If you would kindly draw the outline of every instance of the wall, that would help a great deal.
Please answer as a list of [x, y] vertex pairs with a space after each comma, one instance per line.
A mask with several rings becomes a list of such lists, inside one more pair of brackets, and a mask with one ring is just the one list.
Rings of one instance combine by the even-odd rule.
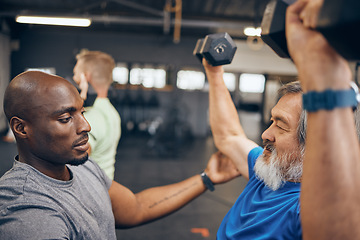
[[0, 132], [6, 131], [7, 127], [7, 122], [6, 117], [3, 111], [3, 99], [5, 91], [10, 79], [10, 38], [7, 34], [3, 33], [0, 33], [0, 86]]
[[[107, 52], [113, 55], [116, 61], [121, 62], [144, 63], [167, 64], [178, 66], [201, 67], [200, 63], [192, 54], [197, 39], [193, 38], [182, 38], [180, 44], [173, 44], [171, 36], [126, 34], [121, 33], [97, 32], [93, 32], [81, 29], [54, 28], [42, 29], [38, 29], [34, 28], [24, 32], [19, 36], [20, 44], [20, 50], [13, 53], [13, 63], [15, 63], [12, 73], [13, 76], [21, 72], [27, 67], [38, 67], [55, 66], [59, 75], [66, 77], [72, 75], [72, 68], [75, 61], [74, 57], [82, 48], [86, 48], [90, 50], [99, 50]], [[227, 71], [262, 73], [275, 74], [296, 75], [296, 70], [292, 62], [288, 59], [283, 59], [277, 56], [265, 43], [260, 50], [252, 50], [246, 42], [237, 40], [236, 43], [238, 49], [231, 64], [224, 66]]]
[[246, 41], [236, 41], [237, 51], [231, 64], [224, 68], [229, 71], [233, 71], [255, 73], [275, 74], [284, 75], [296, 75], [297, 73], [295, 66], [290, 59], [286, 59], [278, 57], [269, 46], [260, 43], [262, 47], [258, 50], [252, 50], [249, 45]]
[[[101, 50], [109, 53], [114, 57], [117, 62], [142, 63], [165, 64], [175, 71], [183, 67], [195, 68], [202, 70], [200, 62], [192, 54], [197, 38], [182, 37], [180, 44], [174, 44], [171, 36], [128, 34], [113, 32], [93, 32], [82, 28], [48, 27], [38, 28], [35, 26], [19, 34], [18, 38], [20, 45], [19, 50], [12, 53], [12, 68], [11, 73], [12, 78], [29, 67], [56, 67], [56, 74], [68, 79], [72, 79], [72, 70], [75, 63], [75, 56], [81, 49], [85, 48], [91, 50]], [[258, 51], [251, 50], [245, 41], [236, 41], [238, 49], [232, 64], [225, 66], [225, 69], [229, 71], [294, 75], [296, 71], [290, 60], [280, 58], [269, 48], [265, 45]], [[187, 110], [187, 120], [190, 124], [193, 132], [195, 136], [206, 136], [209, 130], [207, 117], [208, 111], [208, 94], [205, 92], [194, 92], [178, 91], [176, 94], [176, 101], [171, 98], [163, 103], [168, 105], [177, 102], [185, 103], [185, 107]], [[176, 76], [174, 74], [169, 81], [174, 83]], [[173, 94], [163, 93], [162, 96], [173, 95]]]

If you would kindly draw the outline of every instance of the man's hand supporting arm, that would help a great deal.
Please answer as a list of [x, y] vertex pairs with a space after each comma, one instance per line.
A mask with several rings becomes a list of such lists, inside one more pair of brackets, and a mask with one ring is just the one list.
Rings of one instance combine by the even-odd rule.
[[[116, 227], [121, 228], [127, 228], [137, 226], [163, 217], [179, 209], [206, 191], [206, 188], [199, 173], [196, 175], [178, 183], [158, 187], [150, 188], [135, 194], [125, 187], [114, 181], [109, 190], [113, 211], [115, 219]], [[240, 175], [240, 173], [231, 160], [220, 153], [212, 154], [205, 171], [213, 184], [220, 184], [231, 180]]]
[[136, 194], [133, 194], [130, 190], [115, 182], [114, 181], [109, 191], [112, 203], [116, 226], [118, 228], [125, 228], [137, 226], [157, 219], [165, 216], [177, 210], [207, 190], [203, 183], [200, 175], [196, 175], [181, 182], [169, 185], [158, 187], [150, 188]]

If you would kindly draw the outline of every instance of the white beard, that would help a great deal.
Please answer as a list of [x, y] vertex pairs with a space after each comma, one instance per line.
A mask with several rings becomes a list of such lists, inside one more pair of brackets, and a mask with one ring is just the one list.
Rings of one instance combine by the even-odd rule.
[[264, 158], [264, 154], [261, 155], [257, 160], [255, 164], [254, 169], [256, 176], [265, 183], [265, 185], [274, 191], [278, 189], [284, 185], [286, 181], [290, 181], [288, 180], [299, 182], [301, 178], [303, 169], [303, 164], [304, 148], [305, 147], [301, 146], [300, 153], [298, 158], [294, 158], [293, 155], [287, 153], [280, 156], [279, 157], [275, 149], [272, 151], [267, 163]]

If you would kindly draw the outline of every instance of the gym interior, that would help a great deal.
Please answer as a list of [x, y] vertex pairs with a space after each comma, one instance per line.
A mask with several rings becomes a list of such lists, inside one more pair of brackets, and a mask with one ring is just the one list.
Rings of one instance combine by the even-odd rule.
[[[10, 168], [17, 151], [15, 142], [8, 139], [8, 126], [3, 110], [3, 97], [5, 89], [11, 79], [23, 71], [36, 69], [59, 75], [72, 82], [73, 68], [76, 62], [75, 56], [83, 49], [103, 51], [113, 56], [116, 62], [114, 81], [109, 92], [109, 98], [121, 116], [122, 135], [118, 147], [115, 169], [115, 180], [136, 192], [150, 187], [173, 183], [199, 173], [204, 169], [209, 158], [216, 151], [209, 124], [208, 101], [208, 85], [201, 62], [192, 54], [198, 39], [217, 32], [228, 32], [235, 42], [237, 50], [231, 63], [223, 66], [227, 75], [226, 83], [238, 112], [241, 123], [248, 137], [261, 145], [261, 133], [269, 125], [270, 109], [274, 106], [276, 93], [281, 84], [297, 79], [296, 68], [290, 59], [281, 58], [257, 36], [245, 36], [244, 27], [259, 27], [267, 1], [225, 0], [210, 1], [204, 0], [161, 1], [147, 0], [86, 1], [82, 0], [62, 1], [0, 0], [0, 131], [2, 139], [0, 143], [0, 177]], [[236, 200], [246, 184], [246, 180], [240, 177], [230, 182], [216, 187], [214, 192], [207, 192], [170, 216], [140, 227], [116, 231], [118, 239], [136, 240], [141, 239], [215, 239], [216, 232], [222, 219]], [[88, 28], [15, 23], [15, 17], [25, 11], [52, 16], [64, 14], [80, 16], [93, 16], [94, 23]], [[91, 91], [85, 104], [90, 107], [97, 95]], [[184, 23], [178, 27], [177, 21]]]

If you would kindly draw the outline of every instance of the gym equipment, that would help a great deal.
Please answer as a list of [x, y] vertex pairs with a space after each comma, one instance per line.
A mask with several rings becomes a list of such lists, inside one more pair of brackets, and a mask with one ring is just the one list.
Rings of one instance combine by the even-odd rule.
[[287, 47], [285, 31], [285, 17], [287, 6], [296, 1], [294, 0], [291, 2], [287, 3], [281, 0], [271, 0], [267, 5], [263, 17], [261, 25], [261, 36], [262, 40], [274, 50], [280, 57], [285, 58], [290, 58]]
[[220, 33], [210, 34], [206, 36], [206, 37], [202, 39], [198, 39], [195, 47], [193, 53], [201, 62], [203, 57], [213, 66], [217, 66], [221, 65], [230, 64], [232, 60], [237, 48], [234, 42], [228, 33]]
[[322, 7], [319, 16], [316, 28], [323, 34], [328, 41], [337, 51], [340, 54], [345, 58], [351, 60], [360, 60], [359, 32], [360, 28], [360, 0], [325, 0], [325, 3]]
[[[317, 23], [316, 30], [322, 33], [335, 50], [345, 58], [349, 60], [360, 60], [360, 48], [358, 44], [358, 40], [360, 25], [360, 0], [325, 0], [323, 5], [320, 11]], [[290, 58], [287, 48], [285, 33], [285, 19], [286, 9], [288, 5], [292, 4], [296, 0], [271, 0], [266, 7], [261, 25], [262, 31], [261, 37], [265, 43], [269, 45], [280, 57], [286, 58]]]

